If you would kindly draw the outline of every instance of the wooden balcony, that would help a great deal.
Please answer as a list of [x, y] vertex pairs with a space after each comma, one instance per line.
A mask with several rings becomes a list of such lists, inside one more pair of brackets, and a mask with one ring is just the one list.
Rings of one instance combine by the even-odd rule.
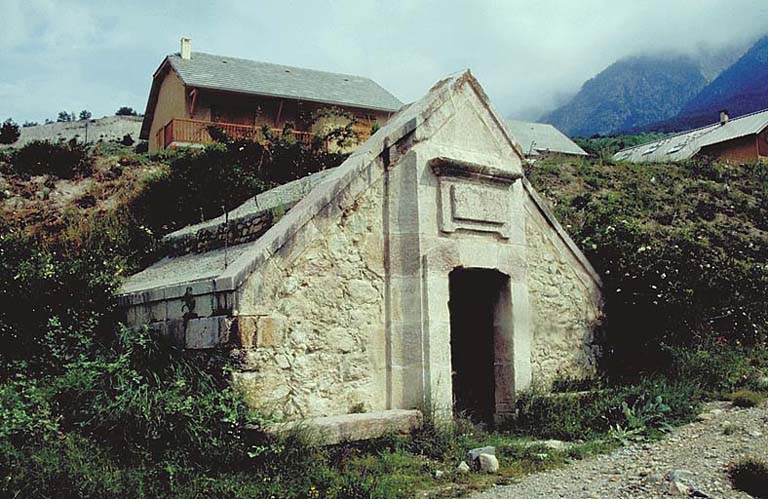
[[[171, 147], [203, 145], [212, 144], [216, 142], [210, 133], [215, 129], [233, 139], [240, 139], [256, 141], [265, 140], [264, 128], [260, 126], [252, 126], [237, 124], [177, 118], [171, 120], [157, 132], [157, 141], [160, 148], [165, 149]], [[311, 144], [316, 136], [309, 132], [271, 128], [267, 132], [274, 137], [283, 136], [305, 144]]]

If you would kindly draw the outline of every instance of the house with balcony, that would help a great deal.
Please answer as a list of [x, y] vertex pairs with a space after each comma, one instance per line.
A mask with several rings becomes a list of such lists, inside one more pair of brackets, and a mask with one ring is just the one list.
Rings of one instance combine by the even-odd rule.
[[298, 141], [311, 142], [316, 137], [324, 137], [329, 130], [352, 123], [358, 141], [365, 141], [375, 126], [383, 124], [403, 103], [374, 81], [364, 77], [287, 66], [191, 51], [190, 39], [182, 37], [180, 52], [166, 56], [154, 74], [140, 135], [142, 139], [149, 141], [149, 150], [153, 152], [171, 147], [198, 146], [213, 143], [216, 130], [231, 137], [258, 140], [266, 130], [274, 134], [289, 134]]

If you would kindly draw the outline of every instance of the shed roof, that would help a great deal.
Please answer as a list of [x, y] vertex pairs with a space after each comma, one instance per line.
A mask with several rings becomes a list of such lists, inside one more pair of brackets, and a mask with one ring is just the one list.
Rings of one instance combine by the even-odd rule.
[[163, 69], [168, 65], [174, 70], [185, 85], [192, 87], [245, 94], [271, 96], [366, 109], [391, 112], [398, 110], [404, 104], [384, 88], [369, 78], [346, 74], [329, 72], [198, 52], [192, 52], [190, 59], [184, 59], [177, 53], [168, 55], [156, 73], [150, 93], [142, 135], [148, 135], [160, 82], [157, 76], [164, 74]]
[[586, 152], [559, 130], [550, 124], [520, 121], [514, 120], [507, 120], [507, 125], [513, 136], [517, 139], [526, 155], [531, 155], [532, 152], [553, 152], [565, 154], [588, 156]]
[[692, 130], [669, 136], [662, 139], [623, 149], [614, 155], [613, 159], [635, 162], [652, 162], [679, 161], [691, 158], [704, 147], [742, 137], [761, 133], [768, 125], [768, 109], [731, 119], [725, 124], [716, 123]]

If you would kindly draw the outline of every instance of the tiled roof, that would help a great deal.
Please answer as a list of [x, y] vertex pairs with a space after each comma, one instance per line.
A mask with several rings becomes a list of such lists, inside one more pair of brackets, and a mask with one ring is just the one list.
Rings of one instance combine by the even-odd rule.
[[190, 86], [245, 93], [289, 98], [387, 111], [396, 111], [403, 105], [399, 100], [371, 79], [363, 77], [301, 68], [243, 59], [193, 52], [190, 59], [185, 60], [175, 53], [167, 58], [184, 83]]
[[758, 112], [731, 119], [724, 125], [717, 123], [700, 128], [673, 135], [659, 140], [624, 149], [614, 155], [613, 159], [635, 162], [653, 162], [678, 161], [691, 158], [703, 147], [750, 135], [758, 134], [768, 126], [768, 109]]
[[570, 139], [556, 128], [550, 124], [519, 121], [511, 120], [507, 120], [507, 125], [513, 136], [517, 139], [526, 155], [531, 155], [536, 153], [549, 152], [587, 156], [586, 152]]

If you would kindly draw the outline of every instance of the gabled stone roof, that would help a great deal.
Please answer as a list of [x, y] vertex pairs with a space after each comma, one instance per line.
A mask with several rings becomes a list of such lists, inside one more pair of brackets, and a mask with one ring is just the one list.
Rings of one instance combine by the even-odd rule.
[[[360, 191], [372, 182], [371, 173], [373, 165], [387, 164], [391, 145], [402, 144], [402, 153], [414, 144], [429, 138], [457, 112], [452, 99], [467, 85], [479, 96], [489, 120], [486, 126], [492, 125], [500, 131], [500, 139], [522, 159], [521, 147], [510, 133], [503, 120], [493, 108], [478, 82], [468, 70], [438, 82], [422, 99], [404, 107], [385, 125], [355, 150], [342, 165], [305, 182], [314, 182], [312, 188], [286, 213], [256, 239], [226, 249], [216, 248], [201, 252], [168, 257], [128, 279], [122, 288], [120, 300], [123, 305], [132, 305], [162, 299], [180, 298], [189, 288], [194, 288], [194, 294], [231, 292], [237, 289], [251, 273], [296, 236], [302, 228], [353, 184]], [[532, 199], [567, 246], [597, 283], [601, 281], [584, 256], [537, 197], [533, 195]], [[170, 239], [186, 237], [199, 231], [217, 230], [220, 221], [180, 230]], [[254, 210], [242, 207], [235, 211], [247, 216], [254, 216]], [[295, 186], [286, 188], [300, 194], [305, 192]], [[532, 186], [526, 184], [526, 190], [533, 192]]]

